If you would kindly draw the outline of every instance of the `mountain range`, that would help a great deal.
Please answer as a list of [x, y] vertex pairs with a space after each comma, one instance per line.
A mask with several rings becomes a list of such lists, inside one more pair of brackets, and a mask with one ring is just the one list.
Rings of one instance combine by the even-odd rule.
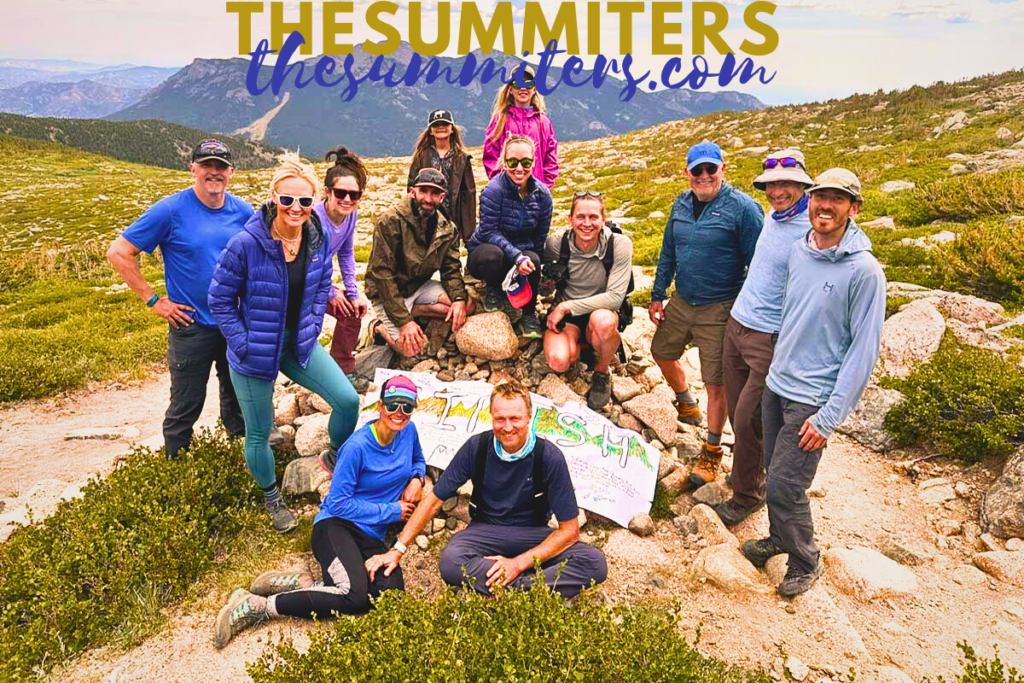
[[[441, 107], [452, 110], [468, 145], [481, 145], [498, 87], [496, 79], [486, 86], [475, 81], [466, 88], [439, 80], [434, 83], [389, 88], [381, 83], [364, 82], [352, 102], [343, 102], [338, 95], [343, 87], [327, 88], [315, 84], [297, 90], [293, 77], [277, 96], [269, 89], [255, 97], [245, 88], [249, 59], [196, 59], [127, 108], [110, 116], [111, 120], [160, 119], [207, 130], [233, 133], [316, 156], [342, 142], [369, 156], [410, 154], [418, 133], [425, 127], [428, 111]], [[567, 140], [592, 139], [721, 110], [763, 109], [764, 105], [755, 97], [741, 93], [673, 90], [637, 94], [627, 103], [619, 102], [620, 83], [609, 77], [602, 89], [561, 87], [546, 100], [558, 137]], [[397, 51], [383, 60], [383, 74], [394, 65], [396, 74], [403, 74], [414, 52], [406, 42]], [[353, 53], [356, 75], [368, 72], [375, 58], [357, 46]], [[442, 65], [457, 74], [465, 58], [438, 58]], [[492, 58], [511, 72], [518, 60], [495, 53]], [[272, 67], [264, 66], [259, 75], [260, 84], [269, 82]], [[303, 61], [307, 79], [311, 74], [318, 57]], [[343, 58], [335, 58], [336, 73], [341, 73]], [[560, 76], [560, 69], [551, 69], [551, 83]], [[584, 72], [574, 78], [582, 81], [590, 72]]]

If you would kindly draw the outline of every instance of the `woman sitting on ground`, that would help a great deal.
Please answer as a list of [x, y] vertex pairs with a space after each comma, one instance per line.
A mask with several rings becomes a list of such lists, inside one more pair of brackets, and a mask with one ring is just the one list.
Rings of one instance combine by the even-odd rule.
[[322, 188], [313, 166], [302, 162], [296, 153], [285, 153], [270, 182], [269, 199], [246, 224], [244, 229], [229, 241], [214, 272], [209, 297], [211, 311], [226, 340], [230, 374], [245, 421], [245, 455], [248, 468], [264, 493], [264, 501], [275, 530], [284, 534], [298, 526], [294, 516], [283, 501], [276, 482], [275, 459], [268, 442], [274, 419], [273, 394], [279, 371], [297, 383], [322, 396], [332, 407], [329, 428], [331, 450], [336, 450], [355, 429], [360, 398], [341, 369], [318, 342], [327, 303], [332, 294], [332, 239], [312, 210]]
[[467, 266], [470, 273], [487, 284], [484, 307], [489, 312], [503, 309], [508, 300], [503, 293], [502, 285], [507, 273], [514, 267], [527, 278], [533, 294], [522, 307], [521, 334], [529, 338], [541, 338], [544, 331], [535, 311], [540, 281], [541, 256], [550, 230], [553, 206], [550, 191], [531, 174], [535, 157], [533, 140], [518, 135], [507, 138], [502, 155], [504, 170], [488, 182], [481, 194], [479, 225], [468, 245], [469, 254]]
[[406, 376], [395, 375], [383, 384], [377, 404], [378, 418], [354, 433], [341, 449], [329, 490], [313, 526], [311, 543], [312, 551], [322, 570], [323, 582], [318, 585], [307, 571], [265, 572], [255, 580], [250, 590], [236, 589], [218, 615], [214, 629], [214, 645], [220, 650], [241, 630], [275, 617], [326, 618], [336, 614], [363, 614], [371, 608], [371, 599], [390, 589], [405, 590], [400, 566], [387, 577], [380, 571], [371, 582], [364, 564], [372, 556], [387, 552], [384, 541], [388, 524], [408, 519], [422, 495], [425, 461], [415, 426], [411, 424], [411, 416], [417, 404], [417, 388]]
[[421, 133], [416, 143], [409, 172], [407, 189], [412, 187], [420, 170], [429, 167], [435, 168], [445, 176], [448, 189], [442, 203], [444, 211], [456, 226], [464, 243], [468, 243], [476, 227], [477, 217], [476, 198], [476, 186], [472, 164], [472, 160], [463, 143], [459, 127], [455, 125], [453, 114], [450, 110], [440, 109], [429, 112], [428, 125]]

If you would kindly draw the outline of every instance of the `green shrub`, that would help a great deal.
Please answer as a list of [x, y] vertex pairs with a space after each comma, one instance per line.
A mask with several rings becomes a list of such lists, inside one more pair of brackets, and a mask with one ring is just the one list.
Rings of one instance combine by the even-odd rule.
[[715, 683], [748, 681], [766, 683], [770, 680], [764, 673], [740, 669], [700, 654], [678, 635], [676, 615], [647, 609], [631, 608], [607, 609], [586, 596], [568, 603], [539, 583], [529, 592], [507, 592], [492, 600], [472, 593], [445, 593], [436, 601], [425, 601], [400, 592], [385, 593], [372, 613], [361, 617], [340, 617], [332, 629], [311, 634], [309, 651], [301, 655], [289, 639], [272, 647], [247, 667], [255, 683], [294, 683], [309, 681], [495, 681], [629, 681], [633, 682], [660, 681]]
[[976, 462], [990, 455], [1007, 456], [1024, 440], [1024, 373], [1010, 360], [987, 350], [957, 345], [951, 333], [947, 333], [937, 351], [930, 361], [917, 367], [906, 380], [887, 380], [883, 383], [906, 394], [907, 400], [894, 408], [886, 416], [884, 426], [904, 446], [929, 440], [940, 453], [970, 462]]
[[231, 443], [207, 434], [196, 437], [192, 450], [175, 462], [141, 449], [105, 479], [93, 479], [85, 488], [81, 499], [63, 502], [48, 520], [18, 530], [0, 548], [0, 680], [11, 681], [35, 679], [83, 650], [109, 642], [129, 620], [141, 617], [158, 618], [159, 609], [182, 598], [192, 584], [210, 569], [217, 548], [255, 519], [254, 484], [245, 467], [241, 440]]
[[944, 288], [967, 292], [986, 299], [997, 301], [1016, 309], [1024, 308], [1024, 241], [1015, 229], [998, 220], [993, 222], [984, 222], [960, 233], [959, 239], [941, 249], [941, 257], [934, 260], [934, 269]]
[[911, 303], [912, 299], [908, 297], [896, 296], [891, 296], [887, 298], [885, 315], [886, 319], [897, 313], [902, 306]]
[[[1005, 668], [997, 654], [993, 660], [986, 660], [979, 658], [973, 649], [965, 642], [960, 642], [957, 646], [963, 653], [963, 662], [964, 670], [963, 674], [957, 677], [957, 683], [1024, 683], [1024, 679], [1014, 667]], [[945, 679], [941, 676], [937, 679], [937, 683], [944, 683]], [[931, 678], [926, 678], [926, 683], [930, 682]]]

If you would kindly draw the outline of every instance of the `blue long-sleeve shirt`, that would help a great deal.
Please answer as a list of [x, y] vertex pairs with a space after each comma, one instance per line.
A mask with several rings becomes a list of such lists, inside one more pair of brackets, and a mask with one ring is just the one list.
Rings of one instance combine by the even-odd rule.
[[388, 524], [401, 521], [401, 508], [398, 502], [409, 481], [415, 476], [425, 474], [426, 465], [415, 424], [409, 423], [387, 447], [379, 444], [369, 424], [352, 433], [339, 452], [329, 491], [314, 522], [333, 517], [351, 521], [366, 534], [380, 540], [384, 539]]
[[674, 278], [677, 292], [681, 299], [693, 307], [735, 300], [743, 285], [746, 269], [753, 257], [764, 219], [763, 209], [752, 197], [724, 183], [718, 195], [706, 205], [699, 219], [693, 220], [693, 190], [680, 194], [675, 201], [667, 223], [652, 292], [652, 301], [663, 301]]
[[768, 388], [782, 397], [821, 408], [810, 420], [819, 433], [827, 437], [843, 422], [858, 402], [869, 380], [879, 354], [886, 301], [886, 281], [883, 271], [871, 252], [871, 240], [851, 221], [837, 248], [822, 250], [811, 247], [806, 237], [794, 243], [790, 254], [780, 333], [767, 379]]

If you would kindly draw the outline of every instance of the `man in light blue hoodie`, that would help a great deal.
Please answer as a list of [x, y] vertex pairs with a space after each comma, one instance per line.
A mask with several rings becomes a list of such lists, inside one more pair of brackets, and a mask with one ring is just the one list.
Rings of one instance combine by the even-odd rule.
[[832, 169], [818, 176], [810, 192], [809, 210], [812, 230], [792, 247], [789, 259], [781, 327], [763, 398], [764, 456], [768, 473], [767, 491], [770, 537], [743, 543], [742, 552], [755, 566], [764, 566], [771, 556], [788, 552], [788, 571], [777, 592], [786, 598], [808, 591], [824, 570], [813, 536], [813, 523], [806, 491], [812, 483], [826, 442], [835, 428], [844, 421], [859, 400], [878, 358], [886, 301], [886, 283], [882, 269], [871, 253], [871, 242], [852, 220], [861, 207], [860, 180], [847, 169]]
[[733, 307], [726, 327], [723, 352], [724, 380], [729, 419], [735, 436], [731, 481], [733, 498], [716, 506], [715, 511], [727, 526], [735, 526], [765, 505], [766, 477], [763, 461], [761, 402], [776, 340], [780, 329], [788, 259], [793, 243], [805, 237], [811, 228], [808, 215], [809, 197], [805, 191], [815, 183], [807, 173], [803, 153], [797, 149], [785, 149], [768, 156], [763, 163], [763, 173], [752, 181], [755, 189], [765, 192], [773, 211], [765, 219], [743, 287]]

